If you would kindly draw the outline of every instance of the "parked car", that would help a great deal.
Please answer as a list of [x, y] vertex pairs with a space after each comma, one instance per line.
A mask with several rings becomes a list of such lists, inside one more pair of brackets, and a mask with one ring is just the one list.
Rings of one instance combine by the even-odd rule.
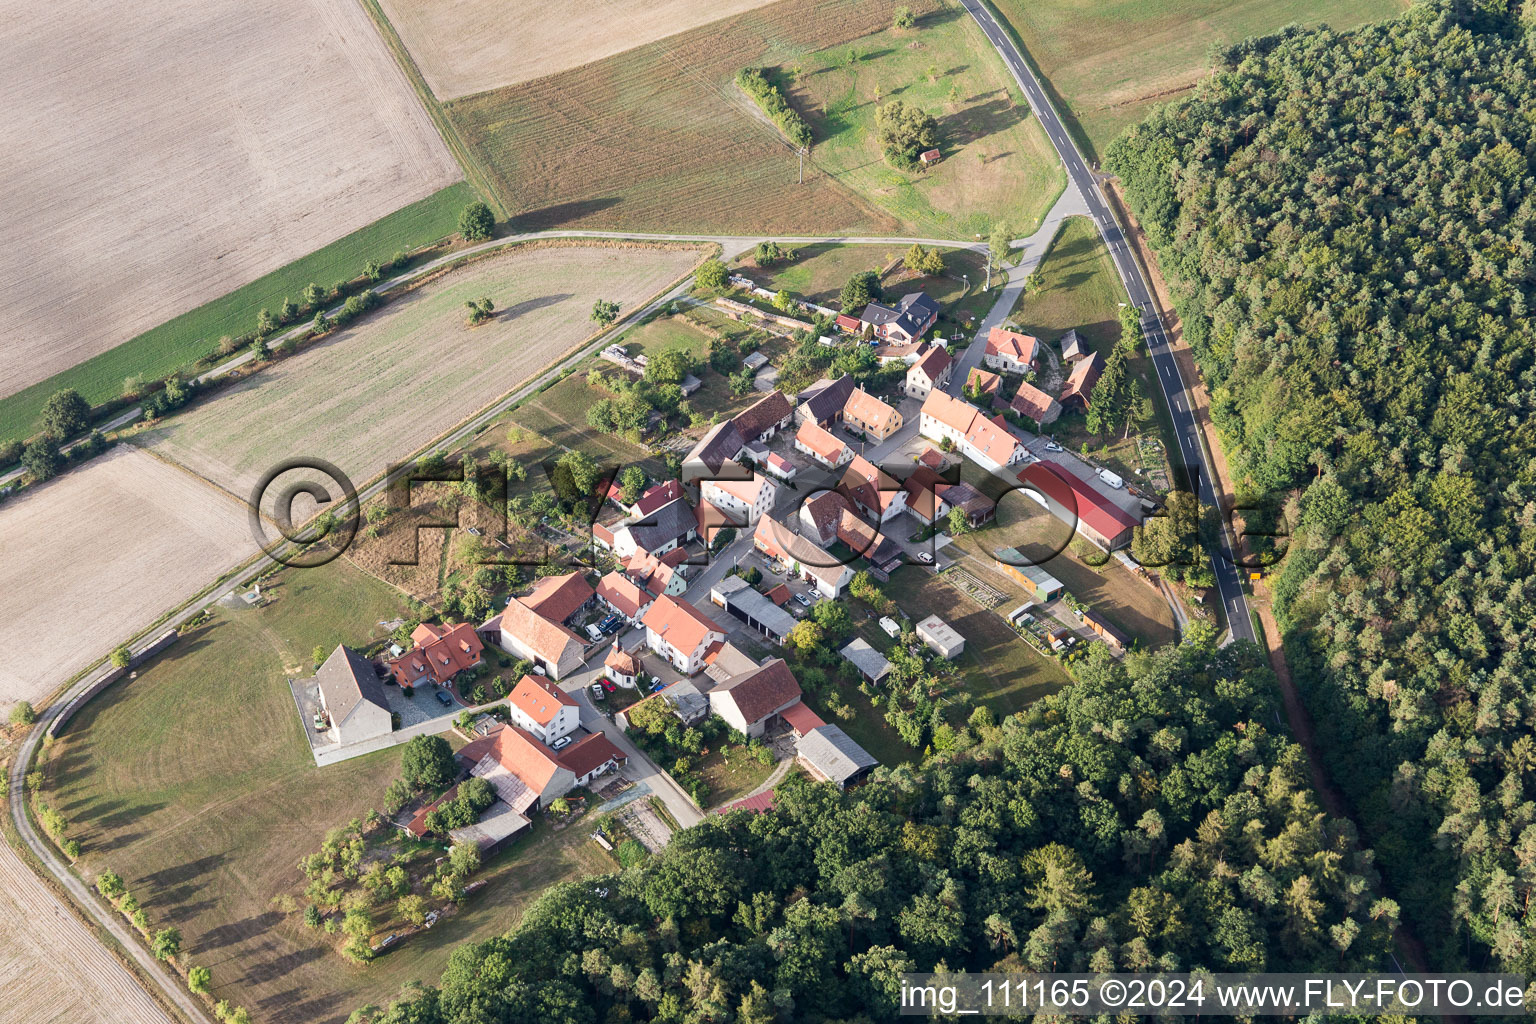
[[439, 689], [435, 691], [436, 699], [445, 706], [451, 706], [453, 703], [453, 698], [446, 690]]
[[605, 617], [598, 625], [598, 629], [604, 634], [611, 634], [619, 629], [622, 624], [622, 619], [617, 613], [612, 613]]
[[933, 555], [926, 551], [921, 551], [916, 553], [916, 558], [921, 562], [925, 564], [932, 564], [934, 560]]
[[606, 697], [606, 693], [600, 683], [594, 683], [590, 685], [589, 689], [595, 701], [603, 701]]
[[1047, 451], [1056, 452], [1061, 452], [1064, 450], [1061, 445], [1053, 441], [1046, 443], [1045, 448]]
[[549, 744], [553, 750], [558, 750], [571, 743], [572, 741], [570, 736], [563, 736]]
[[604, 678], [601, 682], [601, 685], [605, 691], [610, 693], [616, 691], [616, 685], [610, 680]]
[[589, 624], [585, 626], [585, 631], [591, 641], [596, 642], [602, 640], [604, 635], [597, 625]]
[[805, 593], [795, 593], [794, 600], [803, 606], [809, 608], [813, 606], [814, 602], [810, 596]]
[[660, 680], [658, 680], [652, 684], [650, 692], [655, 693], [660, 691], [665, 688], [666, 684]]

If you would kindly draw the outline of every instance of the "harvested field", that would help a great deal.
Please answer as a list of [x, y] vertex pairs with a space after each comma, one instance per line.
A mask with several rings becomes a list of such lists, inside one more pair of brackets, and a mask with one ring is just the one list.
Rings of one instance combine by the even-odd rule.
[[804, 185], [796, 184], [798, 160], [793, 148], [734, 85], [734, 76], [743, 66], [781, 63], [888, 28], [897, 4], [894, 0], [783, 0], [556, 75], [447, 102], [446, 114], [478, 159], [519, 229], [581, 226], [676, 231], [722, 232], [895, 234], [897, 219], [870, 206], [808, 160]]
[[[141, 442], [237, 495], [247, 496], [263, 471], [291, 456], [317, 455], [336, 464], [359, 485], [533, 376], [583, 342], [593, 331], [589, 310], [598, 298], [618, 301], [626, 312], [686, 272], [702, 255], [694, 248], [563, 246], [527, 246], [465, 265], [392, 300], [387, 306], [303, 353], [278, 363], [140, 436]], [[497, 309], [491, 321], [473, 329], [466, 323], [464, 303], [489, 296]]]
[[114, 959], [87, 927], [31, 874], [30, 869], [0, 840], [0, 933], [6, 937], [5, 955], [0, 958], [0, 1020], [8, 1024], [172, 1024], [172, 1019], [143, 989], [131, 973]]
[[434, 94], [440, 99], [449, 99], [532, 80], [584, 65], [704, 24], [759, 7], [772, 0], [654, 0], [624, 8], [595, 0], [527, 0], [514, 6], [487, 0], [448, 4], [414, 0], [381, 0], [381, 5]]
[[181, 471], [124, 445], [0, 507], [0, 621], [7, 623], [10, 653], [0, 671], [0, 708], [22, 698], [37, 703], [67, 679], [212, 580], [221, 571], [256, 551], [243, 506]]
[[[365, 968], [350, 965], [333, 950], [336, 939], [305, 927], [299, 914], [284, 915], [271, 900], [303, 889], [298, 857], [318, 849], [327, 830], [382, 804], [385, 788], [399, 773], [400, 749], [384, 750], [321, 769], [311, 759], [284, 676], [310, 667], [310, 649], [344, 641], [361, 646], [384, 633], [379, 623], [410, 614], [399, 595], [339, 560], [319, 569], [285, 572], [262, 588], [270, 601], [260, 608], [214, 608], [212, 619], [128, 682], [111, 689], [83, 709], [50, 752], [45, 798], [69, 818], [84, 846], [83, 871], [116, 870], [143, 905], [154, 927], [178, 926], [190, 961], [213, 967], [213, 996], [246, 1006], [263, 1024], [340, 1024], [363, 1003], [386, 1004], [407, 980], [435, 981], [455, 948], [513, 927], [526, 903], [554, 882], [614, 869], [613, 861], [588, 839], [590, 819], [556, 833], [543, 822], [481, 870], [489, 885], [431, 931], [412, 938]], [[381, 923], [389, 917], [385, 906], [374, 909]]]
[[991, 0], [999, 12], [1012, 25], [1036, 68], [1046, 77], [1060, 114], [1080, 142], [1088, 142], [1088, 158], [1102, 157], [1104, 147], [1127, 126], [1143, 118], [1155, 105], [1177, 99], [1208, 71], [1208, 48], [1274, 32], [1289, 24], [1345, 29], [1397, 15], [1407, 7], [1406, 0], [1096, 0]]
[[325, 245], [461, 178], [461, 173], [365, 12], [352, 0], [305, 0], [299, 3], [219, 1], [193, 5], [64, 2], [14, 7], [0, 46], [0, 134], [8, 141], [0, 162], [8, 197], [0, 221], [0, 280], [7, 281], [7, 323], [0, 335], [0, 397], [10, 395]]

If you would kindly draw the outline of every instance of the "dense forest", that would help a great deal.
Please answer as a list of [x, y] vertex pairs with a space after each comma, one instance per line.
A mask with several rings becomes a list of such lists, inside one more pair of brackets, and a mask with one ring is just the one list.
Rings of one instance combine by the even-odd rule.
[[1335, 779], [1346, 789], [1390, 883], [1430, 950], [1432, 966], [1536, 970], [1531, 895], [1536, 886], [1536, 586], [1535, 331], [1530, 319], [1536, 285], [1536, 37], [1505, 0], [1422, 0], [1397, 20], [1344, 33], [1293, 30], [1228, 49], [1189, 99], [1158, 111], [1116, 144], [1107, 157], [1153, 244], [1212, 395], [1212, 410], [1245, 497], [1273, 501], [1293, 535], [1273, 590], [1291, 667], [1313, 710]]
[[661, 854], [616, 876], [557, 885], [540, 897], [513, 933], [456, 950], [437, 987], [409, 989], [392, 1007], [360, 1009], [353, 1024], [485, 1024], [644, 1021], [873, 1021], [893, 1018], [900, 972], [936, 967], [1008, 970], [1375, 969], [1384, 964], [1397, 907], [1376, 895], [1372, 857], [1356, 845], [1350, 824], [1325, 818], [1307, 786], [1299, 748], [1275, 732], [1274, 679], [1258, 651], [1246, 643], [1217, 650], [1211, 630], [1197, 630], [1190, 643], [1114, 662], [1100, 645], [1073, 687], [998, 725], [980, 708], [952, 750], [932, 757], [923, 768], [880, 769], [871, 782], [848, 794], [794, 777], [779, 787], [771, 813], [736, 811], [677, 834]]

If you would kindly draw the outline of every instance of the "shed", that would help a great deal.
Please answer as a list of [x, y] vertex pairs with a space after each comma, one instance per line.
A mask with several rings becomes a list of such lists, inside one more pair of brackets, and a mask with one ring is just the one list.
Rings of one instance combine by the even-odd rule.
[[837, 725], [824, 725], [801, 736], [797, 743], [798, 759], [815, 778], [833, 783], [841, 789], [862, 778], [879, 763], [877, 759], [862, 748]]
[[877, 650], [861, 638], [855, 638], [840, 650], [840, 655], [858, 669], [863, 678], [872, 683], [878, 684], [888, 675], [892, 668], [891, 663]]
[[1038, 601], [1050, 601], [1060, 595], [1064, 587], [1062, 583], [1015, 548], [1010, 547], [996, 550], [994, 557], [1003, 572], [1021, 584], [1028, 593]]
[[941, 152], [937, 149], [930, 149], [922, 153], [919, 158], [921, 163], [924, 167], [930, 166], [940, 161], [941, 157]]
[[948, 660], [953, 660], [963, 652], [965, 643], [964, 638], [952, 627], [935, 615], [931, 615], [916, 624], [915, 628], [918, 635], [933, 651]]

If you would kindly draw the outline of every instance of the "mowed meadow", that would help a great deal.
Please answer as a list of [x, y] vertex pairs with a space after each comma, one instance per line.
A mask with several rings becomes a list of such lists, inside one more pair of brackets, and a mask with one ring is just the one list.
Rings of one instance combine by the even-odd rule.
[[1037, 71], [1045, 76], [1061, 115], [1091, 160], [1100, 157], [1108, 143], [1128, 126], [1142, 120], [1153, 106], [1179, 98], [1209, 71], [1209, 48], [1267, 34], [1291, 24], [1345, 29], [1398, 15], [1407, 5], [1407, 0], [991, 0], [999, 14], [1011, 25]]
[[[289, 457], [318, 456], [336, 465], [360, 485], [569, 354], [596, 330], [588, 316], [596, 299], [616, 300], [625, 314], [687, 274], [706, 254], [699, 246], [526, 244], [467, 263], [395, 297], [384, 307], [291, 358], [284, 359], [135, 437], [137, 442], [244, 499], [267, 469]], [[473, 327], [466, 322], [466, 301], [491, 298], [496, 310], [489, 322]]]
[[892, 0], [783, 0], [538, 80], [445, 102], [445, 113], [482, 166], [519, 230], [577, 226], [682, 232], [896, 234], [900, 224], [808, 161], [804, 185], [797, 184], [798, 160], [794, 149], [734, 85], [734, 75], [745, 66], [784, 64], [829, 46], [844, 44], [889, 27], [898, 4]]
[[0, 210], [0, 281], [6, 282], [6, 316], [0, 330], [0, 397], [8, 396], [314, 251], [462, 178], [461, 172], [373, 24], [355, 0], [227, 0], [171, 5], [65, 0], [13, 8], [0, 39], [0, 132], [7, 141], [0, 162], [7, 198]]
[[0, 666], [0, 712], [21, 698], [38, 705], [71, 676], [92, 664], [256, 550], [244, 506], [187, 473], [129, 446], [120, 446], [0, 507], [0, 620], [6, 624], [8, 656]]

